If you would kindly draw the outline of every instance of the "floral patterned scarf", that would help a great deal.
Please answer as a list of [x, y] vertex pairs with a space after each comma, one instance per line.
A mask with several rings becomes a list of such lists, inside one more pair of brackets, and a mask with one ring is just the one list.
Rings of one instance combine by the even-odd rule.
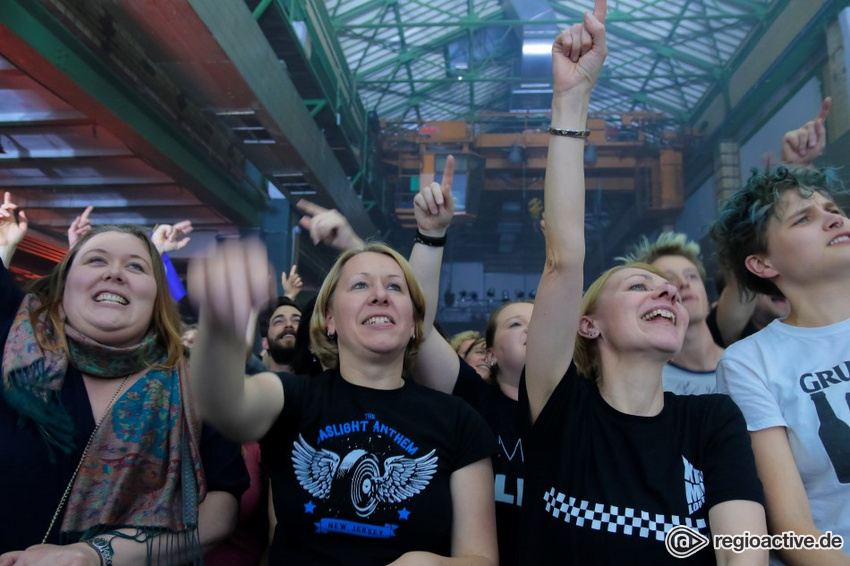
[[[190, 403], [185, 362], [172, 369], [152, 369], [164, 360], [166, 354], [151, 334], [130, 348], [116, 348], [99, 344], [66, 325], [67, 351], [63, 348], [58, 334], [44, 314], [31, 324], [31, 315], [39, 306], [38, 298], [28, 293], [19, 308], [3, 351], [3, 396], [24, 422], [31, 421], [38, 427], [53, 458], [57, 449], [67, 454], [71, 451], [74, 424], [61, 402], [60, 393], [70, 363], [81, 372], [99, 378], [118, 379], [141, 371], [145, 374], [116, 400], [92, 440], [88, 454], [81, 466], [68, 500], [62, 527], [62, 539], [68, 542], [90, 537], [97, 533], [124, 527], [136, 528], [144, 536], [168, 532], [196, 535], [199, 502], [205, 497], [206, 487], [199, 452], [200, 422]], [[36, 336], [41, 336], [46, 346], [42, 347]]]

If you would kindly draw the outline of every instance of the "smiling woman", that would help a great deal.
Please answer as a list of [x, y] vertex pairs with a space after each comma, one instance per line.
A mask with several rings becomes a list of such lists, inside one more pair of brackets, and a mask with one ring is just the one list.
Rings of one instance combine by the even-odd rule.
[[[401, 256], [383, 244], [369, 243], [343, 253], [331, 269], [318, 294], [310, 326], [312, 342], [327, 371], [315, 376], [264, 373], [245, 378], [241, 360], [251, 309], [268, 301], [268, 261], [260, 243], [228, 243], [215, 250], [211, 257], [190, 267], [190, 296], [200, 304], [201, 325], [193, 356], [191, 381], [203, 411], [222, 431], [239, 441], [260, 439], [263, 459], [269, 470], [277, 524], [269, 560], [275, 564], [397, 564], [432, 563], [439, 556], [449, 559], [440, 563], [488, 565], [497, 562], [491, 456], [497, 447], [483, 420], [460, 400], [406, 381], [403, 373], [413, 359], [420, 341], [425, 302], [420, 285]], [[249, 274], [248, 278], [226, 277], [230, 273]]]
[[[411, 360], [415, 357], [422, 338], [422, 320], [424, 316], [425, 301], [421, 288], [403, 258], [389, 247], [373, 243], [343, 253], [328, 275], [319, 293], [311, 322], [311, 338], [324, 367], [339, 368], [345, 360], [364, 356], [403, 352], [403, 356], [397, 360], [405, 368], [409, 368]], [[395, 388], [400, 384], [402, 366], [390, 373], [391, 381], [386, 388]], [[374, 298], [376, 304], [367, 304]]]
[[[566, 564], [624, 564], [638, 559], [645, 564], [674, 564], [684, 557], [691, 564], [765, 564], [766, 551], [750, 551], [740, 554], [708, 548], [679, 548], [664, 541], [675, 525], [707, 537], [713, 534], [766, 533], [761, 491], [742, 415], [729, 398], [720, 395], [680, 396], [662, 391], [662, 367], [681, 349], [689, 319], [677, 288], [651, 265], [636, 263], [613, 267], [592, 283], [582, 299], [584, 263], [584, 142], [577, 138], [551, 136], [544, 189], [546, 216], [546, 258], [528, 331], [525, 379], [520, 382], [520, 402], [532, 427], [523, 439], [526, 459], [526, 477], [519, 555], [521, 564], [548, 563], [553, 555]], [[582, 129], [586, 122], [590, 93], [607, 54], [604, 23], [607, 3], [597, 0], [593, 14], [585, 13], [584, 22], [564, 31], [555, 41], [552, 49], [554, 80], [552, 119], [555, 128]]]
[[90, 338], [107, 346], [122, 347], [137, 343], [151, 330], [166, 353], [166, 364], [175, 365], [183, 354], [179, 343], [180, 321], [170, 294], [159, 254], [142, 228], [131, 225], [103, 225], [92, 230], [78, 240], [70, 252], [51, 273], [31, 285], [32, 293], [41, 298], [36, 317], [43, 312], [57, 328], [65, 328], [64, 323]]
[[[28, 294], [16, 289], [4, 264], [0, 262], [0, 339], [3, 345], [0, 409], [0, 497], [5, 511], [0, 514], [0, 564], [66, 563], [85, 564], [142, 564], [154, 562], [182, 563], [199, 559], [201, 547], [226, 536], [235, 518], [236, 499], [247, 481], [238, 447], [202, 428], [181, 377], [185, 372], [176, 307], [169, 296], [161, 257], [140, 226], [100, 226], [85, 234], [50, 274], [34, 282]], [[0, 213], [0, 258], [7, 262], [26, 231], [26, 220], [7, 196]]]

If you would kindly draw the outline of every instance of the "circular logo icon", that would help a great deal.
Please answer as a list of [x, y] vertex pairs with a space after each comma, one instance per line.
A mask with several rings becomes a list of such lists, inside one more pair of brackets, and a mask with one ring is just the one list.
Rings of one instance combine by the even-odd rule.
[[668, 552], [675, 558], [688, 558], [709, 545], [710, 540], [695, 529], [682, 525], [678, 525], [669, 530], [665, 536], [665, 546]]

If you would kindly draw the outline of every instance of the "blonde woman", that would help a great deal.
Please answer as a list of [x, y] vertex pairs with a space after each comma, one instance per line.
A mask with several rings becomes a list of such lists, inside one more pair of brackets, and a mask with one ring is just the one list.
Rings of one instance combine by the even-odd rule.
[[[591, 91], [607, 54], [604, 23], [607, 3], [598, 0], [593, 13], [558, 37], [553, 46], [554, 87], [551, 136], [545, 184], [547, 257], [528, 333], [526, 375], [520, 386], [520, 401], [527, 409], [532, 427], [525, 439], [526, 481], [519, 551], [524, 564], [548, 563], [554, 557], [567, 564], [680, 564], [665, 545], [665, 536], [675, 526], [690, 529], [691, 539], [719, 534], [766, 533], [761, 493], [742, 417], [730, 399], [720, 395], [678, 396], [662, 391], [662, 367], [681, 348], [689, 318], [675, 286], [648, 264], [634, 264], [610, 270], [592, 284], [581, 300], [584, 259], [584, 211], [583, 138]], [[767, 551], [712, 550], [710, 544], [686, 559], [689, 564], [767, 564]]]
[[496, 564], [496, 548], [491, 455], [495, 450], [494, 440], [479, 416], [459, 400], [406, 381], [402, 374], [415, 356], [421, 337], [425, 303], [422, 291], [404, 259], [386, 245], [371, 243], [342, 253], [319, 291], [311, 323], [311, 340], [324, 366], [332, 369], [313, 377], [297, 377], [264, 373], [245, 379], [241, 354], [250, 310], [268, 300], [268, 267], [263, 246], [233, 243], [223, 246], [208, 260], [191, 265], [189, 291], [202, 310], [191, 378], [204, 415], [229, 436], [238, 441], [260, 440], [263, 460], [268, 466], [278, 524], [271, 550], [272, 564]]

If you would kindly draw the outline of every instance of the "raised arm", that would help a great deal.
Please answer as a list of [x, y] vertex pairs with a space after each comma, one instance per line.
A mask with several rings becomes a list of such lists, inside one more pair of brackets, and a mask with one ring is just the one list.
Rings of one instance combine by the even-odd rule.
[[[537, 418], [571, 362], [575, 335], [578, 327], [580, 302], [583, 282], [585, 191], [583, 159], [584, 138], [552, 134], [550, 138], [544, 189], [544, 199], [546, 214], [546, 261], [537, 292], [534, 311], [529, 328], [527, 347], [526, 382], [532, 421]], [[563, 130], [585, 130], [591, 91], [600, 73], [607, 51], [604, 22], [607, 10], [607, 0], [596, 0], [593, 13], [585, 13], [583, 24], [576, 24], [559, 35], [552, 47], [554, 81], [552, 107], [552, 127]]]
[[755, 310], [757, 296], [750, 293], [743, 293], [737, 280], [733, 273], [729, 272], [726, 275], [726, 284], [719, 297], [716, 309], [716, 323], [725, 347], [728, 346], [740, 339], [742, 332], [751, 318]]
[[172, 225], [166, 224], [158, 225], [154, 230], [151, 236], [151, 240], [161, 255], [173, 251], [181, 249], [187, 245], [191, 239], [188, 235], [194, 230], [190, 220], [183, 220]]
[[806, 123], [801, 127], [786, 133], [783, 138], [781, 158], [784, 163], [789, 164], [809, 165], [824, 152], [826, 141], [825, 121], [831, 109], [832, 100], [829, 96], [822, 100], [822, 105], [816, 118]]
[[9, 266], [13, 255], [17, 247], [23, 239], [28, 229], [28, 220], [24, 211], [19, 209], [17, 205], [12, 201], [11, 193], [5, 191], [3, 202], [0, 206], [0, 258], [5, 266]]
[[259, 309], [275, 295], [272, 285], [271, 272], [264, 245], [257, 241], [246, 240], [241, 242], [231, 241], [215, 247], [208, 258], [193, 260], [189, 268], [189, 295], [199, 310], [199, 328], [190, 363], [190, 382], [202, 416], [224, 435], [236, 441], [242, 442], [259, 439], [268, 431], [282, 410], [284, 401], [282, 384], [276, 375], [270, 372], [253, 375], [248, 379], [245, 375], [245, 338], [252, 319], [252, 310]]
[[297, 271], [297, 265], [293, 264], [288, 275], [284, 270], [281, 274], [281, 282], [284, 293], [285, 296], [295, 301], [303, 286], [303, 282]]
[[67, 233], [69, 248], [73, 247], [78, 240], [92, 229], [89, 217], [93, 210], [93, 206], [89, 205], [80, 215], [76, 217], [67, 231]]
[[443, 239], [454, 215], [454, 203], [451, 191], [455, 159], [450, 155], [446, 161], [442, 183], [433, 182], [420, 190], [414, 199], [414, 210], [418, 232], [426, 238], [416, 238], [410, 257], [410, 264], [425, 292], [426, 300], [426, 311], [423, 323], [423, 338], [412, 374], [415, 381], [431, 388], [448, 393], [453, 391], [461, 360], [448, 343], [433, 327], [439, 300], [440, 271], [444, 245], [427, 245], [430, 239]]
[[299, 225], [308, 231], [314, 244], [323, 243], [342, 251], [362, 245], [363, 241], [354, 231], [347, 219], [335, 209], [328, 209], [301, 198], [295, 206], [305, 215], [299, 220]]

